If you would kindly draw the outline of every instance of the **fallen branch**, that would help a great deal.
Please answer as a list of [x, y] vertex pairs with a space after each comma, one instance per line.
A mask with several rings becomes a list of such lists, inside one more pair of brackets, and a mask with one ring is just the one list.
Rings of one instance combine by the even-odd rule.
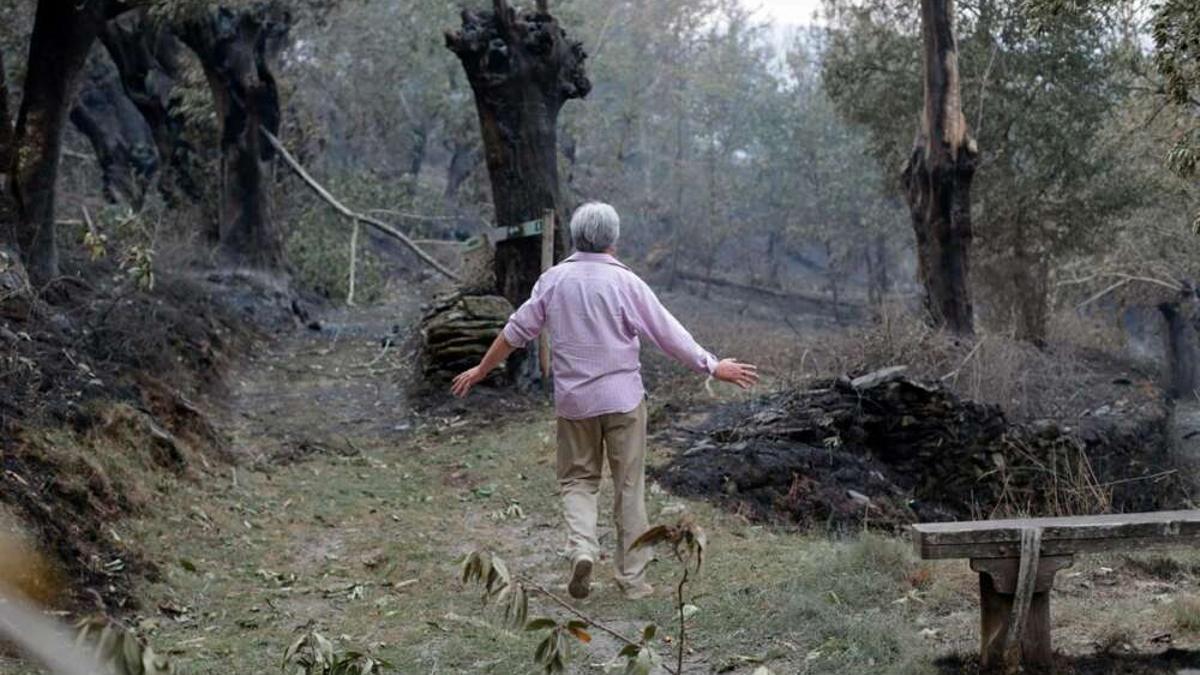
[[860, 303], [843, 299], [837, 302], [830, 298], [825, 296], [795, 291], [786, 291], [747, 284], [720, 277], [703, 275], [681, 270], [676, 273], [678, 277], [685, 280], [709, 284], [716, 286], [737, 289], [788, 300], [800, 300], [813, 303], [821, 306], [832, 307], [839, 305], [847, 309], [854, 310], [863, 309]]
[[434, 221], [451, 221], [456, 220], [456, 216], [428, 216], [399, 211], [388, 209], [368, 209], [365, 213], [372, 214], [392, 215], [413, 220]]
[[410, 238], [389, 224], [367, 215], [353, 211], [341, 203], [310, 175], [273, 134], [263, 126], [259, 128], [275, 150], [279, 152], [285, 161], [314, 192], [337, 211], [352, 221], [365, 223], [398, 240], [410, 249], [422, 260], [447, 277], [455, 281], [461, 281], [458, 276], [424, 251]]

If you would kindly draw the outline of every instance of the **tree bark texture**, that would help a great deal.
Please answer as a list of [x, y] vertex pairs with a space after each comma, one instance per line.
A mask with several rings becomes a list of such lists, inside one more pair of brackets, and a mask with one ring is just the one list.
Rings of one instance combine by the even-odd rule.
[[1029, 253], [1020, 243], [1013, 261], [1013, 297], [1012, 301], [1015, 323], [1015, 337], [1041, 347], [1046, 344], [1049, 312], [1050, 275], [1049, 263], [1040, 257]]
[[99, 31], [107, 19], [128, 6], [114, 0], [93, 0], [82, 4], [57, 0], [40, 0], [37, 6], [27, 62], [27, 70], [22, 100], [14, 132], [11, 183], [16, 219], [17, 249], [34, 284], [42, 285], [58, 277], [58, 252], [55, 237], [55, 192], [63, 132], [80, 74]]
[[148, 16], [145, 8], [127, 12], [107, 22], [100, 33], [100, 39], [116, 67], [126, 95], [141, 114], [152, 133], [160, 164], [159, 190], [170, 203], [183, 196], [194, 202], [202, 198], [201, 179], [194, 175], [191, 158], [195, 151], [184, 137], [184, 121], [171, 104], [172, 92], [181, 75], [183, 46], [167, 26]]
[[16, 250], [15, 212], [11, 200], [11, 194], [7, 188], [12, 165], [12, 152], [13, 132], [9, 107], [9, 95], [3, 56], [0, 51], [0, 249], [9, 251], [16, 262], [20, 263]]
[[236, 267], [275, 270], [285, 267], [282, 243], [274, 218], [269, 169], [275, 154], [273, 147], [260, 132], [260, 126], [278, 136], [281, 115], [280, 100], [271, 65], [281, 50], [290, 25], [290, 15], [277, 3], [269, 2], [235, 10], [223, 7], [183, 22], [177, 31], [178, 37], [196, 53], [204, 69], [213, 97], [221, 133], [221, 189], [218, 230], [218, 253], [223, 262]]
[[71, 122], [91, 143], [102, 172], [105, 197], [111, 202], [128, 204], [139, 209], [159, 167], [159, 156], [151, 128], [139, 110], [126, 94], [116, 69], [102, 50], [94, 50], [70, 115]]
[[[446, 33], [446, 46], [459, 57], [472, 88], [480, 123], [495, 210], [495, 225], [505, 227], [540, 218], [548, 208], [556, 211], [562, 224], [564, 209], [560, 192], [557, 149], [557, 117], [565, 101], [586, 96], [592, 86], [583, 69], [586, 55], [580, 42], [571, 40], [542, 4], [534, 12], [517, 12], [504, 0], [493, 0], [492, 12], [463, 11], [461, 30]], [[495, 257], [498, 291], [516, 306], [526, 300], [540, 272], [540, 244], [538, 236], [499, 242]], [[556, 259], [565, 252], [567, 238], [561, 224], [556, 239]]]
[[954, 0], [922, 0], [922, 21], [925, 101], [920, 128], [902, 175], [916, 239], [918, 258], [918, 276], [924, 290], [924, 305], [932, 325], [960, 334], [973, 334], [973, 310], [969, 286], [969, 263], [972, 234], [970, 211], [970, 192], [978, 151], [962, 112], [957, 50], [953, 30]]
[[1165, 335], [1167, 394], [1172, 399], [1192, 399], [1200, 388], [1200, 296], [1192, 285], [1187, 283], [1176, 299], [1158, 305], [1166, 323]]

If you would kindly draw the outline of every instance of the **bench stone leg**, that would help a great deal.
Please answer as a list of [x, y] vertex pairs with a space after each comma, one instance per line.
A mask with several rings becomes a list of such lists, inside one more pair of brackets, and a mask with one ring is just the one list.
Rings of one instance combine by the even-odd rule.
[[[982, 670], [990, 670], [1014, 664], [1006, 664], [1005, 645], [1011, 622], [1020, 561], [1018, 557], [1002, 559], [971, 559], [971, 568], [979, 573], [980, 584], [981, 636], [980, 656]], [[1050, 592], [1056, 571], [1072, 565], [1072, 556], [1051, 556], [1041, 558], [1038, 562], [1035, 583], [1020, 644], [1020, 660], [1023, 665], [1037, 669], [1048, 669], [1052, 666], [1053, 654], [1050, 632]]]

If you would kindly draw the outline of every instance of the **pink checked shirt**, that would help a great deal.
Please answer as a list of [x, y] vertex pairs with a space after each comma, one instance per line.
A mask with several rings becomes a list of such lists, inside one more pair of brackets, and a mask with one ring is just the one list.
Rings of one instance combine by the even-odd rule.
[[685, 328], [668, 312], [645, 282], [615, 258], [609, 254], [577, 252], [542, 275], [532, 290], [531, 297], [511, 316], [502, 333], [508, 344], [522, 348], [544, 328], [549, 328], [557, 415], [571, 420], [634, 410], [645, 396], [640, 373], [640, 335], [694, 371], [711, 374], [718, 360], [698, 344]]

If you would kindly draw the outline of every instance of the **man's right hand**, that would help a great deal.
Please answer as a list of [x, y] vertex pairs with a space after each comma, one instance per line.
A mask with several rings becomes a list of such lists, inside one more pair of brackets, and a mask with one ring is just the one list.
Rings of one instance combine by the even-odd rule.
[[755, 365], [738, 362], [734, 359], [723, 359], [717, 365], [713, 372], [713, 378], [734, 384], [744, 389], [749, 389], [757, 383], [759, 376]]
[[465, 397], [469, 392], [473, 386], [477, 384], [485, 378], [487, 374], [481, 366], [476, 366], [461, 373], [454, 378], [451, 389], [452, 393], [459, 398]]

